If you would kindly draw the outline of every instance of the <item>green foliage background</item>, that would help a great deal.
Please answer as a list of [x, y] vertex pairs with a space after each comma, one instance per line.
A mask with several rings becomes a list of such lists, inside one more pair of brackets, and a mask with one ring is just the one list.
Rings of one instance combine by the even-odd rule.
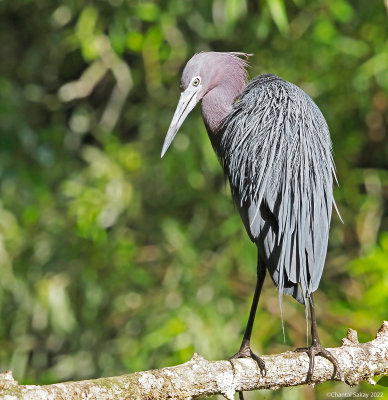
[[[206, 134], [199, 110], [192, 112], [165, 158], [160, 160], [161, 146], [179, 96], [180, 71], [193, 53], [203, 50], [252, 52], [250, 76], [269, 71], [301, 86], [320, 106], [330, 126], [340, 186], [334, 192], [345, 224], [334, 213], [326, 267], [316, 299], [321, 339], [325, 346], [338, 346], [348, 327], [358, 330], [360, 340], [370, 340], [388, 314], [388, 227], [387, 210], [388, 184], [388, 83], [387, 4], [382, 1], [234, 0], [92, 1], [2, 0], [0, 8], [0, 369], [12, 369], [19, 382], [41, 384], [73, 379], [93, 378], [187, 362], [194, 350], [209, 359], [226, 358], [238, 350], [255, 285], [256, 250], [247, 237]], [[283, 301], [287, 343], [283, 342], [276, 289], [268, 278], [265, 286], [253, 336], [253, 348], [260, 353], [274, 353], [306, 344], [304, 308], [288, 297]], [[381, 391], [366, 384], [353, 389], [341, 384], [329, 383], [315, 387], [295, 388], [265, 393], [264, 398], [325, 398], [331, 391]], [[263, 394], [251, 393], [246, 398], [263, 398]]]

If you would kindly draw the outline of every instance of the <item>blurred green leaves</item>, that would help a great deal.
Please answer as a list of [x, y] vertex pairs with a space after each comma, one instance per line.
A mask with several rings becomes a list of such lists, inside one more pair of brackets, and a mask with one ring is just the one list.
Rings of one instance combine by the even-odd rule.
[[121, 214], [130, 206], [133, 189], [126, 177], [130, 173], [136, 171], [140, 165], [140, 156], [129, 145], [122, 147], [112, 144], [104, 151], [92, 146], [84, 148], [82, 156], [88, 166], [83, 172], [65, 183], [63, 190], [64, 194], [72, 199], [69, 210], [76, 218], [79, 231], [82, 237], [98, 239], [101, 235], [105, 236], [105, 229], [112, 227]]
[[[388, 25], [383, 2], [353, 2], [328, 0], [321, 2], [271, 0], [259, 1], [233, 0], [195, 1], [191, 0], [79, 2], [65, 0], [59, 5], [45, 0], [35, 3], [18, 0], [0, 2], [0, 319], [0, 369], [12, 368], [18, 381], [40, 384], [62, 380], [105, 376], [185, 362], [195, 350], [210, 359], [231, 356], [238, 348], [247, 318], [256, 274], [256, 249], [248, 239], [203, 126], [199, 110], [195, 110], [182, 127], [169, 153], [160, 161], [160, 148], [179, 96], [179, 77], [186, 60], [195, 52], [206, 50], [252, 52], [250, 76], [271, 71], [301, 86], [316, 101], [326, 117], [331, 130], [340, 186], [334, 191], [344, 224], [334, 214], [327, 263], [316, 299], [321, 339], [327, 347], [337, 345], [349, 326], [358, 330], [361, 340], [369, 340], [387, 315], [387, 233]], [[306, 327], [303, 307], [286, 297], [283, 305], [287, 344], [283, 343], [277, 294], [269, 278], [265, 284], [252, 344], [258, 352], [277, 352], [305, 344]], [[267, 394], [270, 398], [311, 398], [311, 392], [299, 388]], [[342, 384], [332, 383], [314, 388], [315, 398], [326, 398], [327, 388], [341, 392]]]
[[285, 33], [288, 29], [288, 25], [287, 16], [284, 3], [283, 0], [267, 0], [268, 8], [269, 6], [270, 13], [276, 25], [280, 31], [280, 32]]
[[153, 22], [158, 19], [158, 18], [160, 14], [160, 10], [157, 4], [150, 2], [145, 2], [141, 3], [136, 6], [135, 13], [138, 18], [143, 21], [149, 22]]
[[98, 54], [96, 34], [98, 19], [98, 14], [96, 9], [91, 6], [86, 6], [82, 11], [80, 15], [77, 23], [76, 34], [79, 40], [81, 45], [82, 53], [86, 61], [91, 61], [97, 58]]

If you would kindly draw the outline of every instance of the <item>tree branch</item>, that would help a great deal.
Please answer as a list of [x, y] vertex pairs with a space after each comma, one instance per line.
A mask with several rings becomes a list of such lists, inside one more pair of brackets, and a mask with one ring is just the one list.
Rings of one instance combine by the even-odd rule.
[[[44, 386], [20, 385], [13, 379], [10, 370], [0, 375], [0, 397], [7, 400], [92, 399], [161, 400], [165, 399], [186, 400], [201, 396], [220, 394], [231, 400], [236, 391], [248, 391], [260, 389], [277, 389], [281, 387], [301, 385], [305, 383], [309, 362], [307, 354], [288, 351], [277, 355], [262, 356], [266, 364], [267, 375], [262, 378], [254, 361], [250, 359], [240, 359], [229, 361], [209, 361], [194, 353], [191, 360], [181, 365], [154, 370], [134, 373], [121, 376], [74, 382], [68, 382]], [[347, 335], [342, 341], [342, 347], [329, 349], [338, 360], [343, 376], [343, 380], [349, 385], [355, 385], [364, 380], [374, 384], [372, 377], [376, 375], [388, 374], [388, 322], [384, 322], [379, 330], [375, 339], [367, 343], [359, 343], [356, 331], [349, 329]], [[315, 361], [315, 368], [312, 380], [315, 384], [331, 380], [342, 380], [338, 375], [333, 377], [333, 365], [327, 360], [318, 356]]]

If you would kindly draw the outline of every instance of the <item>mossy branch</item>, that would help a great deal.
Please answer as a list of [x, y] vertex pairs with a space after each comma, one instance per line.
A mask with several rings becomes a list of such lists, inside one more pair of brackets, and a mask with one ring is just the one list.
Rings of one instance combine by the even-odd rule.
[[[305, 384], [309, 361], [306, 353], [288, 352], [262, 357], [266, 363], [267, 375], [262, 378], [254, 361], [250, 359], [208, 361], [195, 353], [189, 362], [176, 366], [113, 377], [75, 382], [68, 382], [44, 386], [20, 385], [14, 380], [10, 371], [0, 374], [0, 398], [10, 400], [98, 399], [155, 400], [171, 399], [184, 400], [217, 394], [221, 394], [232, 400], [236, 391], [248, 391], [262, 389], [275, 389]], [[349, 385], [356, 385], [364, 379], [373, 384], [373, 376], [377, 375], [388, 374], [388, 322], [384, 322], [379, 330], [375, 339], [366, 343], [359, 343], [356, 331], [349, 329], [341, 347], [329, 349], [339, 362], [344, 381]], [[333, 376], [333, 365], [327, 360], [318, 356], [316, 360], [312, 383], [320, 383], [330, 380], [341, 380], [340, 375]]]

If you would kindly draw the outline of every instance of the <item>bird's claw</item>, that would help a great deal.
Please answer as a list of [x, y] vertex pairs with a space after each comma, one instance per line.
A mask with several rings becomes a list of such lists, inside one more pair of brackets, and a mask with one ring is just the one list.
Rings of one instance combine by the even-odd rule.
[[298, 348], [294, 351], [299, 352], [305, 352], [308, 354], [310, 362], [309, 363], [309, 369], [307, 375], [306, 382], [309, 383], [312, 381], [312, 377], [315, 365], [315, 356], [318, 355], [324, 357], [332, 363], [334, 367], [333, 377], [338, 373], [342, 377], [340, 368], [338, 363], [335, 357], [326, 349], [321, 345], [319, 341], [317, 341], [309, 347]]
[[266, 369], [264, 360], [255, 354], [251, 349], [249, 344], [245, 345], [242, 345], [240, 349], [236, 354], [229, 358], [231, 359], [246, 358], [252, 358], [257, 364], [260, 370], [262, 377], [265, 377], [267, 372]]

